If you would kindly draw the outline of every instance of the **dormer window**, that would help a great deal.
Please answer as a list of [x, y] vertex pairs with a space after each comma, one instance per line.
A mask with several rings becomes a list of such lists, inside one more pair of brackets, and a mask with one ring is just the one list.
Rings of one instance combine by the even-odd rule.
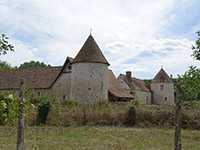
[[165, 80], [165, 79], [162, 75], [160, 78], [160, 82], [164, 82]]
[[72, 68], [72, 66], [70, 65], [66, 68], [69, 70], [73, 69]]
[[72, 66], [71, 64], [68, 64], [65, 68], [63, 72], [63, 73], [67, 73], [71, 72]]

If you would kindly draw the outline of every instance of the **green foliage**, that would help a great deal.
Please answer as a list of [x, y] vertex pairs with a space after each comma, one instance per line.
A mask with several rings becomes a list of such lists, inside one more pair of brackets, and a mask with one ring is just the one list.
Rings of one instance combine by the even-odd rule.
[[139, 100], [135, 100], [128, 102], [129, 105], [133, 105], [137, 107], [141, 106], [142, 104], [142, 100], [138, 99]]
[[178, 77], [177, 82], [180, 83], [182, 92], [181, 96], [182, 100], [187, 101], [196, 100], [200, 100], [200, 68], [198, 68], [195, 66], [190, 66], [188, 71], [185, 72], [184, 75], [180, 76], [179, 74]]
[[149, 80], [145, 79], [144, 81], [146, 85], [150, 85], [151, 81], [152, 80]]
[[43, 104], [47, 104], [48, 103], [49, 104], [53, 104], [57, 102], [58, 100], [54, 98], [50, 98], [38, 97], [33, 97], [29, 100], [30, 102], [31, 103], [38, 106], [39, 105]]
[[67, 100], [62, 100], [60, 103], [63, 105], [76, 106], [77, 106], [78, 103], [76, 103], [78, 102], [70, 99]]
[[23, 107], [25, 107], [28, 105], [23, 105], [20, 99], [21, 98], [17, 98], [13, 95], [15, 94], [9, 94], [5, 93], [7, 94], [1, 94], [0, 97], [0, 121], [3, 122], [7, 122], [8, 119], [12, 121], [15, 121], [16, 117], [18, 117], [21, 113], [21, 109], [22, 111]]
[[14, 46], [10, 44], [9, 43], [8, 41], [9, 37], [8, 37], [4, 34], [3, 33], [0, 37], [0, 55], [3, 55], [1, 54], [6, 55], [8, 51], [14, 51]]
[[31, 61], [29, 62], [25, 62], [22, 64], [20, 64], [19, 68], [32, 68], [45, 67], [49, 67], [50, 66], [48, 63], [48, 65], [42, 62], [36, 61]]
[[38, 106], [37, 117], [36, 123], [37, 125], [44, 124], [46, 123], [47, 117], [49, 113], [51, 106], [56, 100], [57, 102], [57, 99], [51, 98], [36, 97], [32, 97], [32, 99], [30, 99], [30, 102], [37, 106]]
[[186, 109], [199, 109], [200, 111], [200, 101], [196, 100], [191, 100], [193, 101], [183, 101], [182, 104]]
[[198, 35], [198, 37], [195, 43], [195, 45], [192, 45], [193, 54], [192, 55], [194, 58], [195, 59], [200, 61], [200, 30], [196, 32]]
[[0, 59], [0, 70], [7, 70], [12, 69], [11, 65], [5, 61], [1, 61]]

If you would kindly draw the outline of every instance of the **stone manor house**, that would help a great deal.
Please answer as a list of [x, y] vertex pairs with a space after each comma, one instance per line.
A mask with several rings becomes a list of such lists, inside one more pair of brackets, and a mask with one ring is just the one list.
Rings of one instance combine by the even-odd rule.
[[120, 74], [118, 78], [116, 78], [112, 71], [107, 67], [110, 65], [104, 56], [91, 34], [86, 41], [74, 59], [69, 57], [68, 56], [63, 66], [56, 67], [34, 68], [16, 69], [12, 70], [0, 71], [0, 93], [9, 92], [11, 93], [14, 89], [18, 93], [21, 78], [25, 79], [25, 84], [34, 89], [35, 96], [48, 97], [54, 97], [62, 100], [66, 99], [70, 99], [75, 100], [80, 104], [88, 103], [90, 104], [96, 101], [106, 100], [113, 101], [120, 101], [141, 100], [145, 104], [153, 104], [170, 105], [174, 103], [174, 89], [172, 80], [162, 68], [151, 82], [150, 86], [145, 84], [143, 80], [136, 79], [131, 76], [131, 72], [127, 71], [126, 75]]

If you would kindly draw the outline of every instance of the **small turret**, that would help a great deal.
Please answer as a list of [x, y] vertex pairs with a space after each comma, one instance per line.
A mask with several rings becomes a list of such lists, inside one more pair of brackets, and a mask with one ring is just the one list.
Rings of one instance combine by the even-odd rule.
[[153, 103], [155, 104], [166, 105], [170, 105], [174, 104], [174, 85], [173, 81], [167, 74], [162, 67], [160, 70], [151, 82], [150, 86], [153, 94]]

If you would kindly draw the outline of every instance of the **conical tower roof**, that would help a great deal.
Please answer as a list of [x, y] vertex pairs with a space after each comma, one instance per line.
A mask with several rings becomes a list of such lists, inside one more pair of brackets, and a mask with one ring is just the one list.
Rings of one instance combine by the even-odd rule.
[[159, 83], [163, 82], [168, 83], [173, 83], [173, 81], [167, 74], [162, 67], [160, 70], [151, 82], [152, 83]]
[[104, 63], [108, 65], [109, 65], [108, 61], [106, 59], [100, 49], [96, 42], [92, 36], [93, 35], [89, 35], [88, 39], [86, 41], [83, 46], [80, 50], [79, 52], [74, 59], [72, 63], [83, 62], [95, 62]]

